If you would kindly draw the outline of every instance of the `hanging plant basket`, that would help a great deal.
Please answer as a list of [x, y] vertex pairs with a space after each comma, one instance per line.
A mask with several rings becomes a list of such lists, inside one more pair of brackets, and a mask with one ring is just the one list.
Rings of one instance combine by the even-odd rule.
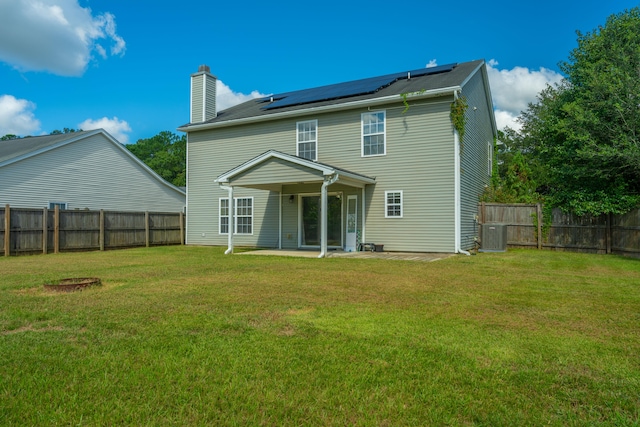
[[98, 278], [66, 278], [54, 283], [44, 284], [44, 288], [47, 290], [59, 292], [71, 292], [81, 290], [86, 288], [90, 286], [99, 285], [101, 284], [101, 280]]

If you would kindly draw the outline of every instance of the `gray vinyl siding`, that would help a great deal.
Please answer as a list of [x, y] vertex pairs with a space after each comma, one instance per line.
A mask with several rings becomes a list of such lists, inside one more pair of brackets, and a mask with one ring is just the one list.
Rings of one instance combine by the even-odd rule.
[[[375, 178], [377, 183], [366, 187], [366, 240], [385, 245], [385, 250], [450, 252], [454, 251], [454, 140], [449, 114], [450, 96], [433, 100], [416, 102], [404, 115], [402, 102], [375, 109], [386, 111], [387, 126], [386, 155], [377, 157], [361, 157], [361, 114], [367, 112], [366, 108], [330, 113], [301, 116], [261, 123], [190, 132], [188, 138], [188, 188], [187, 243], [192, 244], [227, 245], [227, 235], [218, 235], [218, 199], [227, 195], [214, 182], [217, 176], [271, 149], [296, 155], [296, 121], [318, 119], [318, 161]], [[237, 236], [234, 240], [236, 245], [276, 246], [278, 227], [278, 203], [270, 202], [271, 198], [279, 200], [267, 191], [235, 188], [234, 197], [254, 196], [254, 236]], [[301, 192], [320, 193], [319, 183], [297, 188], [283, 187], [283, 247], [297, 247], [298, 220], [296, 206], [290, 206], [287, 195]], [[402, 190], [404, 195], [404, 218], [384, 218], [385, 191]], [[269, 177], [262, 172], [296, 174], [302, 171], [277, 169], [275, 162], [262, 169], [257, 168], [239, 179], [263, 180]], [[342, 189], [344, 195], [353, 194], [358, 195], [358, 228], [361, 229], [362, 196], [359, 188], [346, 187]], [[264, 212], [274, 219], [266, 223], [258, 218], [258, 206], [266, 206]], [[341, 187], [334, 183], [328, 191], [339, 191]]]
[[[449, 119], [450, 99], [440, 99], [428, 103], [424, 102], [413, 105], [403, 114], [403, 107], [387, 109], [387, 139], [386, 156], [371, 158], [362, 158], [363, 168], [368, 162], [376, 169], [368, 175], [376, 177], [376, 185], [367, 188], [367, 208], [366, 241], [384, 245], [385, 250], [400, 251], [450, 252], [454, 250], [454, 223], [453, 219], [454, 201], [454, 144], [452, 128]], [[403, 191], [403, 218], [385, 218], [385, 191]]]
[[68, 209], [74, 209], [179, 212], [183, 210], [185, 203], [185, 195], [166, 183], [160, 181], [122, 150], [100, 133], [24, 159], [0, 168], [0, 205], [9, 204], [14, 207], [25, 207], [32, 208], [47, 207], [49, 202], [61, 202], [68, 203]]
[[489, 166], [489, 158], [488, 143], [493, 144], [493, 132], [491, 114], [492, 107], [485, 93], [485, 85], [489, 85], [484, 80], [484, 74], [478, 71], [463, 88], [463, 95], [467, 98], [468, 108], [466, 114], [467, 118], [464, 139], [462, 143], [461, 170], [461, 248], [468, 250], [473, 248], [475, 244], [474, 238], [479, 235], [478, 226], [475, 220], [479, 198], [483, 191], [485, 186], [490, 183]]
[[192, 93], [191, 106], [191, 122], [195, 123], [203, 121], [203, 100], [204, 74], [201, 74], [191, 79], [192, 88], [191, 93]]
[[206, 87], [205, 114], [205, 121], [216, 117], [216, 78], [208, 74], [206, 74], [204, 78], [206, 79]]
[[320, 173], [299, 165], [295, 165], [280, 159], [271, 159], [236, 177], [232, 180], [234, 185], [251, 185], [269, 184], [274, 182], [291, 181], [299, 181], [301, 182], [313, 180], [317, 180], [321, 175]]

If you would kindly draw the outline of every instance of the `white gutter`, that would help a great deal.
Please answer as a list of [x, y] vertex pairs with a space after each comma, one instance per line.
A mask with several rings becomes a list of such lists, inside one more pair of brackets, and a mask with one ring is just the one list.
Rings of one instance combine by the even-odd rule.
[[[454, 176], [454, 237], [455, 253], [461, 253], [470, 256], [470, 253], [461, 249], [461, 179], [460, 172], [461, 174], [460, 143], [460, 136], [458, 130], [454, 128]], [[458, 100], [458, 93], [457, 90], [454, 94], [454, 99]]]
[[282, 190], [282, 185], [279, 194], [279, 230], [278, 245], [278, 249], [282, 249], [282, 244], [283, 224], [283, 208], [282, 195], [283, 197]]
[[[189, 185], [188, 187], [189, 179], [189, 172], [188, 168], [189, 162], [189, 134], [186, 134], [186, 144], [185, 148], [186, 156], [185, 171], [186, 175], [185, 184], [186, 189], [185, 194], [185, 206], [186, 210], [185, 214], [188, 214], [189, 210]], [[185, 229], [185, 245], [188, 245], [189, 240], [188, 235], [189, 237], [189, 222], [187, 218]]]
[[[290, 117], [297, 117], [304, 114], [315, 114], [330, 111], [337, 111], [362, 107], [367, 106], [385, 104], [391, 102], [401, 102], [403, 98], [398, 94], [378, 98], [361, 100], [351, 102], [314, 107], [302, 109], [298, 109], [258, 116], [247, 117], [239, 119], [192, 125], [188, 125], [177, 128], [178, 131], [188, 132], [251, 123], [266, 121]], [[429, 98], [453, 93], [454, 97], [457, 91], [461, 90], [461, 86], [454, 86], [444, 88], [436, 89], [422, 93], [418, 92], [414, 94], [409, 93], [406, 98], [417, 99]]]
[[327, 252], [328, 224], [328, 211], [327, 190], [328, 186], [334, 183], [338, 180], [339, 176], [337, 173], [331, 176], [325, 177], [321, 189], [321, 252], [317, 258], [322, 258], [326, 257]]

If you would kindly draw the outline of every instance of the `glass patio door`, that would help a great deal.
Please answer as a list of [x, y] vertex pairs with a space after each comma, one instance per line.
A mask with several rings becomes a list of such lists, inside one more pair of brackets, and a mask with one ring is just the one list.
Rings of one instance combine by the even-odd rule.
[[[301, 196], [301, 246], [319, 247], [321, 235], [321, 201], [319, 195], [311, 195], [309, 196]], [[327, 246], [342, 247], [342, 228], [341, 224], [342, 210], [342, 200], [336, 195], [330, 195], [327, 197], [328, 211]]]

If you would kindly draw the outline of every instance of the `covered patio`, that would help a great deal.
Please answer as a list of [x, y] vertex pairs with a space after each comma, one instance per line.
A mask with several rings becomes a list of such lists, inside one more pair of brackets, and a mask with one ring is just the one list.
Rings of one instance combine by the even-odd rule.
[[[285, 208], [289, 214], [287, 221], [293, 221], [293, 207], [283, 207], [283, 200], [285, 193], [290, 204], [297, 198], [308, 197], [309, 192], [319, 195], [319, 206], [315, 207], [319, 222], [319, 253], [315, 256], [322, 258], [327, 257], [329, 249], [328, 239], [329, 195], [331, 185], [349, 189], [346, 200], [341, 201], [340, 217], [341, 235], [339, 249], [355, 252], [358, 242], [365, 241], [366, 224], [365, 205], [365, 186], [375, 184], [375, 178], [352, 172], [332, 166], [273, 150], [270, 150], [220, 175], [215, 181], [228, 195], [228, 200], [234, 200], [234, 189], [241, 187], [276, 192], [280, 194], [278, 212], [279, 235], [278, 248], [283, 250], [283, 225]], [[234, 203], [229, 203], [229, 230], [234, 230], [234, 221], [236, 216]], [[234, 233], [229, 231], [227, 254], [234, 253]], [[298, 229], [302, 229], [301, 207], [297, 207], [296, 218]], [[305, 245], [304, 241], [298, 236], [296, 250]], [[342, 207], [346, 202], [346, 216], [342, 212]], [[344, 192], [339, 192], [334, 196], [340, 199]]]

